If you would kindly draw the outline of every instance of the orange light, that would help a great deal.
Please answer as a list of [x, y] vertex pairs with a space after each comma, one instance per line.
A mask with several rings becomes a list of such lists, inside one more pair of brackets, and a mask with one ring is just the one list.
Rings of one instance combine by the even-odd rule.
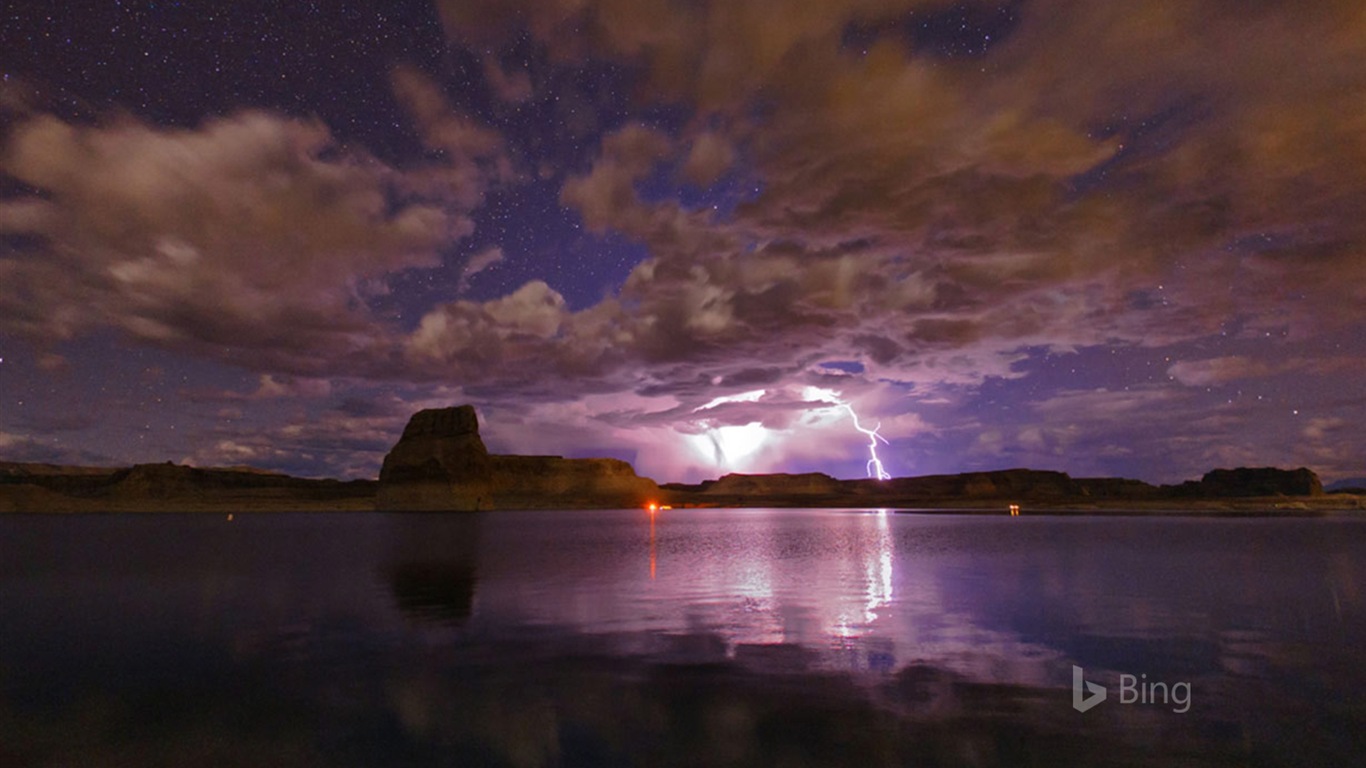
[[651, 513], [656, 512], [659, 508], [658, 504], [654, 502], [650, 502], [647, 504], [647, 508]]
[[658, 508], [661, 510], [671, 510], [673, 506], [667, 505], [662, 505]]

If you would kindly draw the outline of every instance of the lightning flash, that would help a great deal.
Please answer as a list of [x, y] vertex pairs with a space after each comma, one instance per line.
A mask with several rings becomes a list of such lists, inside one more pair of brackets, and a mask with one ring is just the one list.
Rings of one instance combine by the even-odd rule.
[[803, 393], [805, 399], [826, 402], [844, 409], [850, 415], [856, 429], [869, 437], [869, 450], [870, 458], [866, 464], [868, 477], [880, 480], [892, 479], [891, 475], [887, 473], [877, 453], [878, 443], [891, 444], [888, 440], [879, 434], [880, 422], [871, 429], [863, 427], [856, 413], [850, 404], [839, 396], [837, 392], [828, 389], [808, 386]]
[[866, 465], [868, 476], [881, 480], [891, 479], [891, 475], [887, 473], [877, 453], [878, 441], [882, 441], [885, 445], [891, 443], [879, 434], [880, 422], [871, 430], [861, 426], [858, 416], [848, 403], [842, 402], [838, 404], [847, 411], [851, 417], [857, 430], [869, 437], [870, 441], [869, 446], [870, 458]]
[[[743, 425], [714, 426], [710, 419], [699, 416], [701, 429], [698, 434], [687, 435], [691, 446], [701, 454], [712, 459], [718, 467], [736, 468], [758, 452], [765, 444], [772, 433], [757, 420]], [[851, 403], [834, 390], [807, 385], [802, 391], [802, 398], [806, 404], [821, 403], [826, 405], [817, 409], [823, 411], [830, 407], [843, 409], [850, 417], [856, 430], [868, 438], [869, 458], [866, 463], [867, 476], [879, 480], [888, 480], [893, 478], [886, 470], [878, 454], [879, 442], [888, 446], [891, 442], [880, 434], [881, 422], [870, 428], [864, 426]], [[693, 414], [701, 414], [722, 405], [733, 403], [758, 403], [769, 393], [765, 388], [732, 395], [719, 396], [704, 405], [693, 409]]]

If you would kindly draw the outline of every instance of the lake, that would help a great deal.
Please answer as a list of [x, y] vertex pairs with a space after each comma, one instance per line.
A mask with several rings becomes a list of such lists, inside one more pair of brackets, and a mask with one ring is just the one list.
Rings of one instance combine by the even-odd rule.
[[905, 514], [852, 510], [512, 511], [462, 515], [357, 514], [5, 516], [0, 526], [0, 766], [80, 765], [347, 766], [398, 765], [578, 766], [1055, 765], [1366, 765], [1366, 518], [1029, 517]]

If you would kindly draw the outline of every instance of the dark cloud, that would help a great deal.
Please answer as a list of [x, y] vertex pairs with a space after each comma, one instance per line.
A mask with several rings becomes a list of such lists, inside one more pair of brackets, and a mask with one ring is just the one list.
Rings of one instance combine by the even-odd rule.
[[[1332, 308], [1286, 305], [1286, 290], [1337, 294], [1343, 308], [1359, 295], [1361, 280], [1327, 284], [1358, 268], [1305, 232], [1275, 252], [1219, 251], [1256, 230], [1282, 231], [1297, 219], [1339, 223], [1358, 193], [1349, 177], [1360, 137], [1349, 118], [1318, 131], [1312, 127], [1341, 106], [1292, 87], [1302, 77], [1337, 94], [1360, 89], [1340, 62], [1361, 45], [1359, 18], [1344, 3], [1302, 14], [1287, 4], [1268, 4], [1249, 16], [1232, 3], [1155, 3], [1134, 7], [1060, 3], [1025, 8], [1018, 31], [983, 61], [949, 63], [921, 57], [899, 40], [881, 39], [862, 57], [832, 44], [834, 30], [892, 9], [828, 7], [787, 20], [762, 3], [703, 5], [684, 13], [680, 33], [653, 42], [643, 16], [598, 5], [519, 10], [518, 18], [536, 31], [585, 24], [609, 52], [644, 61], [658, 81], [677, 79], [663, 70], [682, 61], [735, 61], [721, 100], [763, 100], [761, 116], [730, 120], [723, 135], [708, 128], [687, 148], [638, 125], [609, 136], [593, 172], [568, 182], [563, 197], [593, 226], [629, 233], [648, 245], [655, 258], [638, 268], [623, 288], [630, 336], [645, 361], [712, 360], [722, 354], [788, 361], [815, 348], [858, 349], [867, 325], [879, 325], [884, 342], [868, 352], [886, 368], [917, 361], [928, 350], [951, 349], [977, 360], [964, 374], [995, 372], [1011, 350], [1034, 345], [1061, 349], [1119, 341], [1158, 346], [1213, 333], [1230, 314], [1256, 321], [1271, 307], [1295, 324], [1343, 323], [1346, 316]], [[692, 158], [704, 144], [739, 147], [764, 190], [724, 223], [712, 223], [672, 201], [644, 201], [635, 188], [653, 167]], [[717, 106], [698, 94], [718, 92], [701, 66], [695, 79], [671, 93], [704, 114]], [[1139, 306], [1125, 301], [1135, 282], [1154, 285], [1159, 297]], [[1223, 271], [1239, 288], [1213, 297], [1207, 289]], [[1305, 40], [1325, 38], [1332, 53], [1302, 51]], [[1161, 122], [1169, 129], [1145, 134], [1138, 125]], [[1117, 114], [1135, 127], [1107, 128]], [[1264, 79], [1281, 66], [1297, 75]], [[1307, 186], [1319, 191], [1305, 198], [1289, 191]], [[1279, 21], [1306, 34], [1281, 35]]]
[[[820, 363], [843, 359], [863, 366], [843, 378], [850, 397], [904, 417], [898, 392], [949, 398], [992, 382], [1031, 379], [1042, 357], [1104, 347], [1152, 368], [1135, 397], [1101, 382], [1059, 382], [1014, 397], [1034, 422], [981, 428], [978, 449], [1029, 458], [1088, 451], [1124, 462], [1138, 450], [1083, 413], [1128, 421], [1159, 407], [1188, 418], [1167, 422], [1183, 457], [1222, 459], [1210, 442], [1236, 443], [1235, 411], [1196, 418], [1181, 409], [1192, 389], [1266, 384], [1296, 371], [1338, 377], [1312, 360], [1360, 360], [1360, 305], [1366, 298], [1366, 190], [1359, 181], [1366, 169], [1366, 13], [1356, 1], [1150, 0], [1134, 3], [1035, 0], [1000, 8], [1013, 18], [967, 56], [905, 29], [946, 7], [930, 0], [839, 0], [830, 3], [437, 0], [443, 26], [506, 114], [555, 101], [544, 115], [577, 151], [571, 158], [536, 158], [536, 179], [515, 159], [535, 148], [452, 107], [467, 101], [451, 82], [400, 64], [389, 78], [425, 155], [388, 164], [318, 122], [248, 110], [175, 131], [126, 117], [87, 125], [36, 112], [11, 88], [2, 105], [17, 118], [5, 141], [0, 170], [32, 192], [0, 199], [0, 235], [26, 245], [0, 252], [0, 331], [58, 340], [110, 326], [139, 341], [235, 363], [266, 375], [256, 396], [283, 396], [314, 376], [456, 384], [508, 422], [494, 438], [520, 448], [539, 432], [513, 405], [605, 446], [630, 426], [700, 434], [698, 410], [715, 397], [765, 389], [763, 400], [718, 406], [708, 419], [735, 428], [796, 429], [803, 409], [797, 387], [829, 379]], [[472, 246], [452, 285], [390, 323], [369, 309], [409, 271], [439, 266], [472, 231], [491, 192], [544, 182], [586, 229], [589, 248], [546, 247], [547, 263], [522, 272], [515, 226]], [[561, 277], [584, 250], [618, 248], [622, 239], [644, 256], [617, 260], [616, 286], [599, 302], [583, 307]], [[617, 101], [555, 84], [558, 76], [606, 66], [634, 91]], [[477, 302], [466, 293], [471, 277], [498, 264], [494, 277], [511, 279], [503, 295]], [[1320, 444], [1340, 431], [1323, 413], [1306, 438]], [[333, 418], [380, 417], [344, 406]], [[1147, 351], [1179, 348], [1158, 365]], [[1142, 450], [1162, 452], [1155, 434]]]

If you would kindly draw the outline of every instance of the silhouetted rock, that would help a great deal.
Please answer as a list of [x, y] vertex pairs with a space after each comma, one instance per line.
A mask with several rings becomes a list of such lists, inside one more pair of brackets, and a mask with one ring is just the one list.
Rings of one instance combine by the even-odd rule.
[[837, 480], [821, 474], [726, 475], [719, 479], [693, 484], [669, 484], [664, 486], [668, 502], [677, 505], [732, 506], [958, 506], [993, 508], [1001, 502], [1052, 505], [1135, 502], [1176, 504], [1189, 499], [1209, 500], [1282, 496], [1317, 496], [1323, 493], [1317, 477], [1308, 469], [1286, 470], [1266, 469], [1214, 470], [1199, 481], [1173, 486], [1156, 486], [1137, 480], [1118, 478], [1073, 478], [1063, 472], [1019, 469], [886, 479]]
[[775, 473], [773, 474], [728, 474], [711, 483], [707, 483], [701, 492], [714, 495], [824, 495], [842, 492], [842, 482], [830, 476], [820, 473], [805, 473], [797, 474]]
[[385, 457], [380, 473], [377, 506], [387, 509], [443, 509], [468, 511], [491, 508], [493, 467], [490, 456], [479, 435], [477, 415], [471, 405], [423, 410], [411, 417], [399, 441]]
[[1147, 500], [1159, 498], [1163, 489], [1138, 480], [1122, 478], [1103, 478], [1076, 478], [1072, 480], [1073, 494], [1087, 499], [1102, 500]]
[[376, 505], [379, 509], [469, 511], [504, 508], [639, 506], [660, 493], [654, 481], [637, 476], [628, 462], [612, 459], [567, 459], [557, 456], [490, 456], [480, 437], [477, 417], [472, 406], [464, 406], [420, 411], [412, 417], [400, 439], [384, 460]]
[[1324, 493], [1321, 482], [1314, 472], [1304, 467], [1292, 470], [1265, 467], [1258, 468], [1215, 469], [1205, 474], [1199, 484], [1200, 495], [1211, 497], [1249, 497], [1282, 495], [1287, 496], [1318, 496]]
[[0, 466], [0, 510], [39, 512], [64, 511], [148, 511], [222, 508], [226, 511], [253, 511], [346, 508], [368, 505], [377, 483], [365, 480], [308, 479], [250, 469], [199, 468], [169, 463], [143, 464], [119, 469], [39, 467], [31, 472], [22, 465]]

